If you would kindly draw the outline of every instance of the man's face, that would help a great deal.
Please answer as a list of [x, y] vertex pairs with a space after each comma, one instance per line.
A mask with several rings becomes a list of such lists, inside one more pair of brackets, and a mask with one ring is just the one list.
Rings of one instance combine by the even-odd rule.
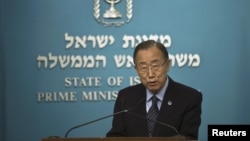
[[139, 76], [141, 81], [147, 89], [148, 89], [153, 93], [158, 93], [164, 85], [167, 77], [166, 76], [169, 70], [170, 66], [170, 61], [164, 59], [163, 55], [158, 48], [154, 47], [138, 51], [137, 55], [135, 59], [135, 67], [137, 72]]

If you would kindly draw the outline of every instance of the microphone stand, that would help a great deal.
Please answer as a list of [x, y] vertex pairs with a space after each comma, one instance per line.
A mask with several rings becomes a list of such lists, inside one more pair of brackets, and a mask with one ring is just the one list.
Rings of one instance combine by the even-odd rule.
[[100, 120], [107, 119], [105, 118], [111, 117], [118, 114], [129, 111], [126, 109], [127, 110], [123, 110], [113, 114], [102, 117], [88, 122], [75, 126], [71, 128], [66, 132], [65, 137], [66, 139], [70, 131], [72, 131], [72, 130], [86, 125], [96, 122]]

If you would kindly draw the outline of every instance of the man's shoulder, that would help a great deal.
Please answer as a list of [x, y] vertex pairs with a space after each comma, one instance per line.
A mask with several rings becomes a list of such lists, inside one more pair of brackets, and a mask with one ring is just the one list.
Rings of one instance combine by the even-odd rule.
[[197, 93], [195, 92], [200, 93], [200, 90], [196, 89], [197, 88], [192, 87], [189, 85], [178, 82], [175, 82], [175, 85], [182, 89], [184, 89], [188, 91], [194, 92]]
[[175, 91], [185, 92], [185, 93], [201, 95], [202, 93], [200, 90], [193, 87], [189, 85], [183, 83], [177, 82], [172, 80], [172, 81], [169, 86], [170, 88], [171, 89]]
[[140, 83], [138, 84], [126, 87], [120, 90], [120, 92], [125, 92], [129, 91], [142, 90], [146, 88]]
[[137, 84], [135, 85], [129, 86], [124, 88], [120, 90], [118, 94], [120, 98], [121, 97], [132, 97], [136, 98], [134, 97], [139, 97], [143, 96], [146, 92], [146, 88], [141, 84]]
[[191, 103], [189, 102], [194, 103], [199, 102], [199, 104], [202, 100], [202, 92], [199, 90], [186, 84], [185, 84], [178, 82], [173, 82], [169, 88], [170, 95], [171, 95], [175, 97], [180, 100], [184, 100], [184, 102]]

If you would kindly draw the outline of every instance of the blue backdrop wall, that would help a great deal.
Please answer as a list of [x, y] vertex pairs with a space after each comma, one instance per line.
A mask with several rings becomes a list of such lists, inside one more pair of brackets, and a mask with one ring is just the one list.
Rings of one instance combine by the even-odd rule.
[[[132, 55], [135, 45], [139, 42], [150, 38], [163, 42], [168, 49], [172, 60], [172, 65], [169, 75], [175, 80], [187, 84], [203, 92], [202, 119], [199, 135], [199, 140], [207, 141], [207, 124], [250, 124], [250, 113], [249, 109], [250, 89], [249, 81], [250, 77], [250, 0], [244, 0], [140, 0], [122, 0], [114, 5], [123, 17], [119, 18], [102, 17], [110, 5], [103, 0], [1, 0], [0, 76], [0, 126], [0, 140], [5, 141], [24, 140], [31, 141], [38, 140], [54, 135], [63, 137], [68, 129], [74, 126], [112, 113], [114, 103], [119, 89], [138, 83], [138, 79], [132, 64]], [[104, 137], [106, 132], [110, 129], [112, 117], [71, 131], [68, 137]]]

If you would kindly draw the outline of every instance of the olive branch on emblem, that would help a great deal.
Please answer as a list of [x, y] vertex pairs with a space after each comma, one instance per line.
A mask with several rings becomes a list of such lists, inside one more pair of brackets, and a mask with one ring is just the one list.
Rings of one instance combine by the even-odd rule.
[[94, 0], [94, 16], [97, 21], [100, 22], [99, 18], [100, 14], [100, 0]]
[[132, 8], [133, 5], [132, 4], [133, 0], [126, 0], [127, 4], [126, 5], [127, 15], [126, 13], [127, 18], [127, 22], [129, 22], [132, 17], [132, 11], [133, 13]]

